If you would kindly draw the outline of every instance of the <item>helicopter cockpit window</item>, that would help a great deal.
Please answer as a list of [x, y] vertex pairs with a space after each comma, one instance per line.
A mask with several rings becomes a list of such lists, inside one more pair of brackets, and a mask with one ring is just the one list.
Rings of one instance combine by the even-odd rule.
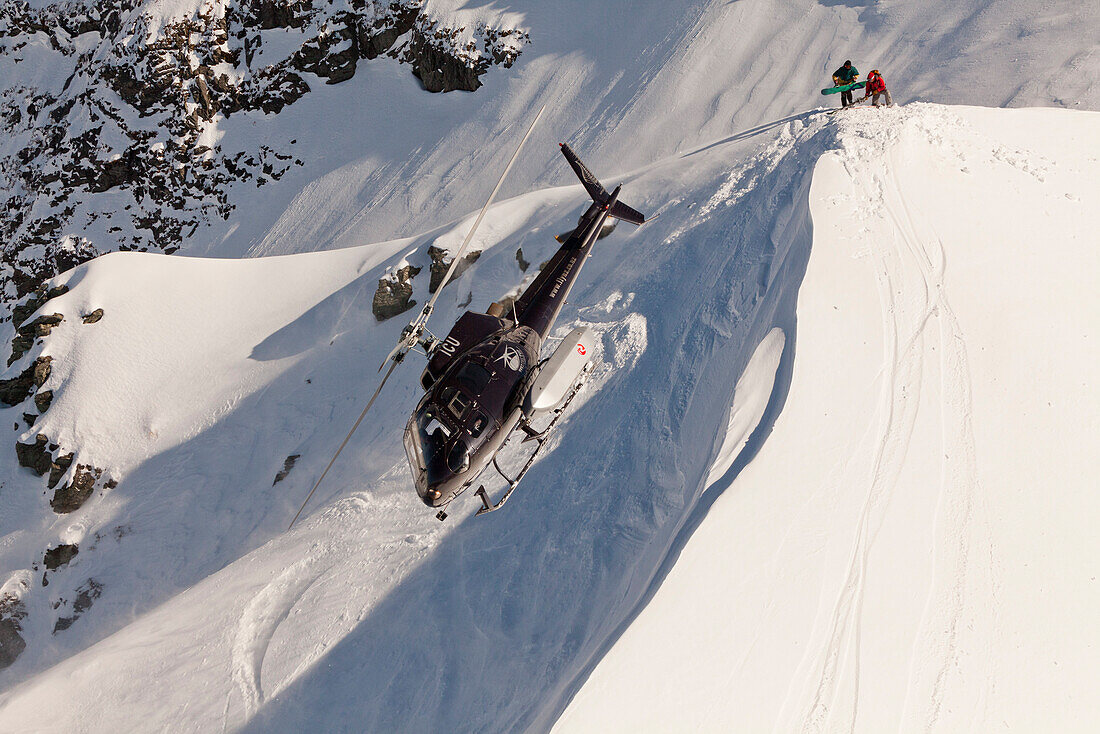
[[471, 403], [470, 399], [460, 391], [455, 390], [448, 401], [447, 406], [450, 412], [456, 419], [461, 420], [464, 416]]
[[422, 430], [427, 434], [433, 436], [438, 436], [445, 438], [451, 436], [451, 431], [446, 425], [441, 422], [430, 413], [424, 415], [425, 420], [422, 424]]
[[479, 412], [476, 412], [469, 423], [468, 431], [472, 438], [476, 438], [482, 434], [488, 422], [487, 416]]
[[426, 406], [413, 415], [406, 428], [405, 445], [418, 489], [422, 491], [446, 473], [452, 449], [449, 445], [454, 438], [455, 431], [442, 422], [434, 413], [432, 406]]
[[491, 378], [491, 373], [481, 365], [471, 362], [469, 362], [460, 369], [455, 376], [455, 381], [461, 386], [465, 388], [472, 394], [477, 395], [487, 386]]
[[470, 460], [468, 446], [461, 440], [457, 440], [451, 448], [447, 456], [447, 464], [449, 469], [456, 473], [462, 472], [469, 468]]

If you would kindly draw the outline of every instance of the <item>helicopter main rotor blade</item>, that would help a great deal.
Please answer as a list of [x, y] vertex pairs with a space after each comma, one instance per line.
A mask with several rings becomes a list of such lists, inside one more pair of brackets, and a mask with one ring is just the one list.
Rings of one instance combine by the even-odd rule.
[[429, 312], [445, 286], [449, 283], [452, 276], [491, 204], [494, 200], [505, 179], [519, 155], [522, 149], [545, 110], [545, 105], [543, 105], [528, 128], [487, 200], [483, 206], [453, 260], [448, 270], [428, 305]]
[[488, 210], [526, 142], [545, 110], [545, 104], [539, 110], [513, 154], [454, 257], [444, 277], [435, 292], [419, 314], [403, 331], [397, 346], [387, 357], [387, 361], [392, 360], [399, 361], [417, 342], [423, 333], [428, 319], [432, 313], [436, 302], [445, 287], [450, 281], [458, 265]]
[[289, 531], [294, 525], [304, 510], [309, 501], [331, 468], [342, 451], [346, 446], [377, 398], [386, 382], [396, 367], [400, 360], [394, 360], [362, 412], [341, 444], [324, 470], [307, 496], [301, 507], [292, 520], [287, 529]]
[[435, 293], [416, 318], [404, 328], [397, 345], [389, 354], [379, 368], [379, 372], [389, 362], [390, 366], [364, 409], [307, 496], [301, 507], [287, 528], [288, 532], [292, 528], [340, 454], [346, 446], [368, 412], [396, 367], [403, 359], [406, 353], [416, 345], [424, 331], [427, 321], [442, 290], [449, 282], [459, 262], [463, 256], [483, 218], [496, 196], [505, 178], [518, 158], [519, 154], [545, 109], [544, 104], [527, 130], [474, 222]]

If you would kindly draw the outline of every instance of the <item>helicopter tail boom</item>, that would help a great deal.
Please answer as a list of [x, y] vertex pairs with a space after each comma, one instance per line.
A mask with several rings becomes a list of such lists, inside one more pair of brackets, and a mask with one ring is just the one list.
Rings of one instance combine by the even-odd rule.
[[[612, 197], [599, 181], [583, 163], [567, 143], [561, 143], [561, 151], [595, 203], [602, 205], [606, 205]], [[608, 211], [608, 216], [635, 224], [640, 225], [645, 222], [645, 215], [620, 201], [614, 201]]]

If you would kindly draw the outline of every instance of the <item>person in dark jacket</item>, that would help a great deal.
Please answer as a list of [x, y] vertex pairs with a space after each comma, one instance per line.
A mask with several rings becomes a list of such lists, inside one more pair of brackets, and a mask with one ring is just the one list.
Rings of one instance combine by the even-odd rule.
[[[833, 80], [835, 86], [850, 84], [858, 80], [859, 73], [850, 60], [846, 60], [843, 65], [833, 73]], [[846, 107], [853, 104], [853, 96], [851, 90], [841, 92], [842, 107]]]
[[872, 70], [868, 76], [865, 91], [864, 99], [872, 95], [872, 104], [876, 107], [880, 106], [879, 98], [883, 95], [886, 106], [892, 106], [892, 100], [883, 78], [878, 70]]

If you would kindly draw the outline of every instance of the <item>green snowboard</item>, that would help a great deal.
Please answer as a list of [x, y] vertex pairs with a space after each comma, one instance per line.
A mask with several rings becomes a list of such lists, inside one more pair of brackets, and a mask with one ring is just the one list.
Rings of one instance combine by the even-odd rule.
[[820, 94], [824, 95], [833, 94], [855, 89], [862, 89], [865, 85], [865, 81], [858, 81], [853, 83], [844, 85], [835, 86], [830, 88], [822, 89]]

